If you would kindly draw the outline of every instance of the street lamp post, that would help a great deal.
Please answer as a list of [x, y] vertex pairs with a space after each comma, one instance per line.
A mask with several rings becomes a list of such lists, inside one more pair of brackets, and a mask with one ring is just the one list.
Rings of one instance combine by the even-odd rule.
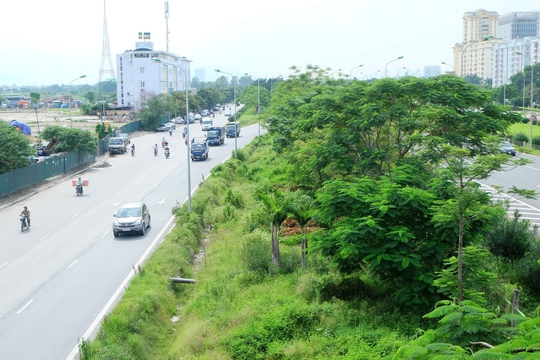
[[[190, 155], [190, 151], [191, 143], [190, 139], [189, 108], [189, 81], [188, 72], [183, 68], [179, 68], [184, 75], [185, 85], [186, 107], [186, 125], [187, 133], [186, 131], [187, 142], [186, 146], [187, 152], [187, 165], [188, 187], [188, 213], [192, 212], [191, 211], [191, 184], [190, 161], [191, 163]], [[161, 58], [151, 58], [152, 61], [161, 63]], [[165, 81], [160, 80], [159, 83], [163, 82]]]
[[360, 65], [355, 67], [351, 69], [349, 77], [350, 78], [352, 77], [352, 73], [354, 69], [363, 67], [363, 64]]
[[69, 111], [70, 123], [70, 127], [72, 127], [72, 123], [71, 108], [71, 84], [75, 81], [86, 77], [86, 75], [82, 75], [77, 78], [71, 81], [68, 86], [68, 95]]
[[387, 66], [391, 63], [393, 62], [404, 58], [403, 56], [399, 56], [399, 57], [388, 62], [385, 66], [384, 76], [386, 79], [387, 75]]
[[[236, 129], [237, 123], [236, 94], [236, 84], [237, 78], [236, 80], [233, 84], [234, 100], [234, 111], [235, 131], [235, 150], [234, 157], [237, 158], [237, 133]], [[219, 73], [225, 74], [231, 76], [231, 81], [234, 81], [234, 75], [230, 74], [231, 73], [224, 72], [218, 69], [214, 70]]]
[[446, 65], [452, 68], [452, 73], [453, 71], [455, 75], [455, 73], [454, 66], [447, 63], [443, 61], [442, 63], [441, 61], [441, 64]]
[[[258, 94], [257, 101], [257, 115], [258, 131], [258, 135], [260, 138], [260, 123], [259, 119], [260, 111], [260, 78], [258, 77], [256, 77], [257, 81], [257, 96]], [[250, 77], [252, 76], [247, 73], [245, 73], [246, 76], [250, 76]], [[235, 132], [236, 134], [236, 130], [235, 128]]]
[[532, 141], [533, 133], [532, 129], [533, 113], [533, 82], [534, 76], [533, 78], [534, 70], [534, 64], [532, 58], [525, 55], [520, 52], [516, 52], [516, 54], [529, 59], [531, 62], [531, 79], [530, 100], [530, 147], [532, 150]]
[[[463, 77], [465, 76], [464, 72], [463, 65], [464, 54], [467, 48], [473, 45], [475, 45], [479, 43], [480, 42], [474, 42], [469, 44], [464, 47], [461, 53], [461, 59], [460, 76]], [[481, 42], [490, 40], [494, 36], [490, 35], [482, 38]]]

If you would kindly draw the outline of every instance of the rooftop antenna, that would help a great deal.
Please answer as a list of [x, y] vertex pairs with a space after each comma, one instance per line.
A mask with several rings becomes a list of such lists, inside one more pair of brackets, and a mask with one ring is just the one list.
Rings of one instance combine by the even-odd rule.
[[169, 2], [167, 1], [165, 1], [165, 11], [166, 29], [166, 51], [169, 52], [169, 31], [168, 26], [169, 8]]

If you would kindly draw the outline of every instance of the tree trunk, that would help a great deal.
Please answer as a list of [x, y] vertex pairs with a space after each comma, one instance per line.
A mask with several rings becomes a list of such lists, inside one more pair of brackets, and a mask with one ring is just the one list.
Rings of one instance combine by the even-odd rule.
[[271, 230], [272, 238], [272, 260], [277, 268], [279, 269], [280, 267], [280, 257], [279, 246], [278, 231], [279, 231], [278, 227], [274, 224], [272, 224], [272, 232]]
[[459, 229], [458, 252], [458, 303], [461, 304], [463, 300], [463, 248], [464, 226], [464, 216], [461, 212], [459, 223]]
[[[512, 314], [515, 314], [519, 309], [519, 302], [520, 290], [516, 289], [514, 289], [512, 303], [512, 310], [511, 308]], [[513, 327], [517, 326], [516, 325], [516, 321], [513, 319], [511, 322], [510, 326]]]
[[304, 236], [301, 241], [301, 264], [303, 269], [306, 269], [306, 258], [307, 244], [307, 240]]

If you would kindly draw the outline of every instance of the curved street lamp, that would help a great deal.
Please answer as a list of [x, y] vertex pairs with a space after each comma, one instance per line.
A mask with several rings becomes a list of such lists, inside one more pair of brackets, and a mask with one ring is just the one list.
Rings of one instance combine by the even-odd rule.
[[482, 42], [490, 40], [490, 39], [494, 37], [491, 35], [481, 38], [483, 39], [479, 42], [470, 43], [464, 47], [461, 53], [461, 59], [460, 76], [463, 77], [464, 77], [464, 73], [463, 64], [464, 54], [467, 48], [473, 45], [476, 45]]
[[349, 77], [350, 79], [352, 76], [353, 69], [354, 71], [355, 69], [363, 67], [363, 64], [360, 65], [355, 67], [354, 67], [351, 69]]
[[71, 81], [68, 85], [68, 95], [69, 111], [70, 123], [70, 127], [72, 127], [71, 107], [71, 85], [73, 82], [86, 77], [86, 75], [82, 75], [77, 78]]
[[403, 56], [399, 56], [399, 57], [390, 61], [385, 65], [384, 78], [388, 77], [387, 76], [387, 66], [391, 63], [393, 62], [404, 58]]
[[[258, 131], [258, 135], [260, 138], [260, 124], [259, 117], [260, 111], [259, 113], [260, 107], [260, 88], [259, 84], [260, 78], [255, 76], [255, 77], [257, 80], [257, 96], [258, 94], [257, 101], [257, 115]], [[253, 75], [249, 75], [248, 73], [243, 74], [250, 77]], [[235, 125], [235, 137], [236, 135], [236, 123]]]
[[[235, 127], [237, 126], [236, 124], [237, 120], [236, 98], [236, 84], [237, 80], [233, 82], [234, 102], [234, 113]], [[231, 73], [224, 72], [218, 69], [214, 70], [219, 73], [225, 74], [231, 76], [231, 81], [235, 80], [234, 79], [234, 75], [230, 74]], [[234, 157], [237, 158], [237, 134], [235, 130], [235, 150]]]
[[442, 63], [441, 61], [441, 64], [446, 65], [452, 68], [452, 70], [455, 74], [454, 66], [447, 63], [443, 61]]
[[516, 54], [529, 59], [531, 62], [531, 79], [530, 100], [530, 139], [529, 143], [531, 150], [532, 148], [532, 141], [533, 133], [532, 129], [533, 109], [533, 82], [534, 76], [533, 78], [534, 70], [534, 63], [532, 58], [523, 54], [520, 52], [516, 52]]

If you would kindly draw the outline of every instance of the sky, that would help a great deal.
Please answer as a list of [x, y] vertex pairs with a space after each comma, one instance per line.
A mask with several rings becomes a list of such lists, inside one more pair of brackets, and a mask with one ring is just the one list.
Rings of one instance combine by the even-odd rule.
[[[203, 0], [191, 1], [169, 0], [169, 51], [192, 60], [191, 71], [193, 77], [196, 69], [206, 69], [206, 81], [213, 81], [220, 76], [214, 69], [240, 76], [248, 73], [254, 78], [289, 77], [293, 66], [304, 70], [309, 64], [327, 69], [336, 77], [342, 74], [362, 79], [381, 77], [386, 67], [389, 76], [403, 76], [408, 71], [413, 75], [422, 76], [424, 67], [432, 65], [441, 66], [442, 71], [450, 71], [451, 67], [440, 63], [452, 64], [452, 47], [462, 40], [462, 17], [465, 12], [484, 9], [502, 14], [520, 11], [540, 11], [540, 5], [530, 0], [457, 0], [449, 1], [427, 0], [282, 0], [263, 1], [243, 0]], [[9, 10], [0, 12], [0, 85], [46, 85], [75, 83], [93, 85], [98, 82], [102, 57], [104, 0], [75, 1], [71, 0], [20, 0], [10, 3]], [[106, 0], [105, 6], [112, 63], [116, 74], [116, 55], [135, 48], [138, 32], [150, 32], [155, 50], [166, 50], [166, 36], [165, 1], [153, 0]]]

